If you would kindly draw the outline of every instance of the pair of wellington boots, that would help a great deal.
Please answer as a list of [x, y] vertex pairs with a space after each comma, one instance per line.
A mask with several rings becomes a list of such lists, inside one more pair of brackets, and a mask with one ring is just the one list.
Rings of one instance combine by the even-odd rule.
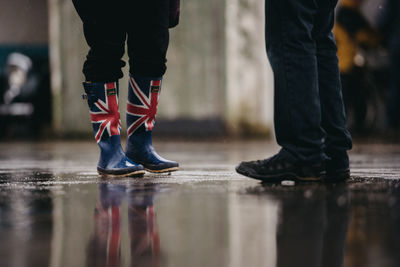
[[99, 174], [103, 176], [126, 176], [139, 177], [144, 175], [145, 171], [159, 173], [177, 171], [179, 166], [177, 162], [167, 160], [159, 156], [154, 149], [152, 142], [152, 130], [154, 126], [159, 96], [161, 88], [161, 78], [142, 77], [137, 75], [130, 75], [127, 109], [127, 125], [128, 137], [125, 153], [121, 146], [120, 136], [121, 126], [118, 99], [119, 91], [118, 82], [99, 83], [85, 82], [83, 84], [85, 92], [84, 96], [87, 100], [90, 112], [92, 124], [96, 141], [100, 148], [100, 157], [97, 168]]

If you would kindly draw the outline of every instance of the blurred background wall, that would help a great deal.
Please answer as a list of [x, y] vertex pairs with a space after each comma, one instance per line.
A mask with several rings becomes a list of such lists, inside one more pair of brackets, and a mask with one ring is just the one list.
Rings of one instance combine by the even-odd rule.
[[48, 9], [47, 0], [4, 0], [0, 2], [0, 44], [48, 44]]

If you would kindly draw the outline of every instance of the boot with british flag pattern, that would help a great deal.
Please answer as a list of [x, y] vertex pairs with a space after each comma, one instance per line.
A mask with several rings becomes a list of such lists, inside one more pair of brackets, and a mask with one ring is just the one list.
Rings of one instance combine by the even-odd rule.
[[98, 173], [102, 176], [122, 176], [139, 177], [143, 176], [145, 172], [143, 166], [127, 158], [121, 146], [120, 139], [120, 115], [118, 105], [118, 82], [102, 83], [83, 82], [83, 86], [86, 94], [82, 97], [87, 100], [90, 111], [91, 119], [96, 141], [100, 148], [100, 157], [97, 168]]
[[160, 76], [159, 78], [144, 77], [136, 75], [131, 75], [130, 77], [127, 108], [127, 125], [128, 137], [126, 155], [132, 160], [144, 166], [145, 170], [155, 173], [161, 173], [170, 172], [178, 170], [179, 166], [177, 162], [166, 160], [157, 154], [152, 144], [152, 130], [154, 126], [162, 80]]

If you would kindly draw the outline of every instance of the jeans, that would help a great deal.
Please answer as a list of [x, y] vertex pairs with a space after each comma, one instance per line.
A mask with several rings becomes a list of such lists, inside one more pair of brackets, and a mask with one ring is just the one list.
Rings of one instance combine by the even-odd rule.
[[274, 73], [275, 87], [275, 113], [274, 117], [276, 138], [283, 151], [288, 154], [296, 161], [315, 163], [331, 158], [341, 160], [345, 158], [348, 165], [347, 152], [352, 146], [351, 137], [346, 127], [346, 121], [338, 66], [337, 49], [332, 30], [334, 22], [334, 9], [338, 0], [266, 0], [266, 44], [268, 57]]
[[389, 46], [390, 64], [390, 86], [388, 91], [387, 102], [387, 123], [390, 129], [395, 129], [400, 130], [400, 37], [395, 35], [390, 42]]
[[166, 72], [166, 55], [169, 42], [169, 28], [170, 20], [169, 16], [170, 4], [169, 0], [115, 0], [111, 1], [105, 0], [73, 0], [74, 5], [79, 15], [82, 20], [85, 38], [90, 49], [83, 67], [83, 72], [87, 81], [96, 82], [110, 82], [115, 81], [123, 76], [121, 68], [125, 66], [125, 62], [121, 59], [125, 52], [125, 42], [127, 38], [127, 44], [129, 60], [130, 72], [143, 76], [160, 77]]

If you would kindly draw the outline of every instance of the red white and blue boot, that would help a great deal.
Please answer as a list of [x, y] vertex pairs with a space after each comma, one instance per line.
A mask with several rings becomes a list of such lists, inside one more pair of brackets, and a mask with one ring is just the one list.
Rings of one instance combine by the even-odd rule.
[[152, 130], [154, 126], [157, 110], [158, 101], [161, 88], [161, 77], [157, 78], [143, 77], [136, 75], [131, 75], [130, 78], [127, 108], [127, 125], [128, 137], [126, 151], [126, 155], [132, 160], [144, 166], [145, 170], [156, 173], [172, 172], [178, 170], [179, 166], [177, 162], [166, 160], [157, 154], [152, 144]]
[[121, 146], [120, 139], [120, 115], [118, 105], [118, 82], [104, 83], [91, 83], [85, 82], [83, 84], [85, 92], [84, 98], [86, 98], [89, 106], [92, 124], [94, 130], [95, 138], [100, 148], [100, 157], [97, 168], [99, 174], [106, 176], [127, 176], [138, 177], [143, 176], [145, 172], [143, 166], [134, 162], [127, 157], [126, 156]]

